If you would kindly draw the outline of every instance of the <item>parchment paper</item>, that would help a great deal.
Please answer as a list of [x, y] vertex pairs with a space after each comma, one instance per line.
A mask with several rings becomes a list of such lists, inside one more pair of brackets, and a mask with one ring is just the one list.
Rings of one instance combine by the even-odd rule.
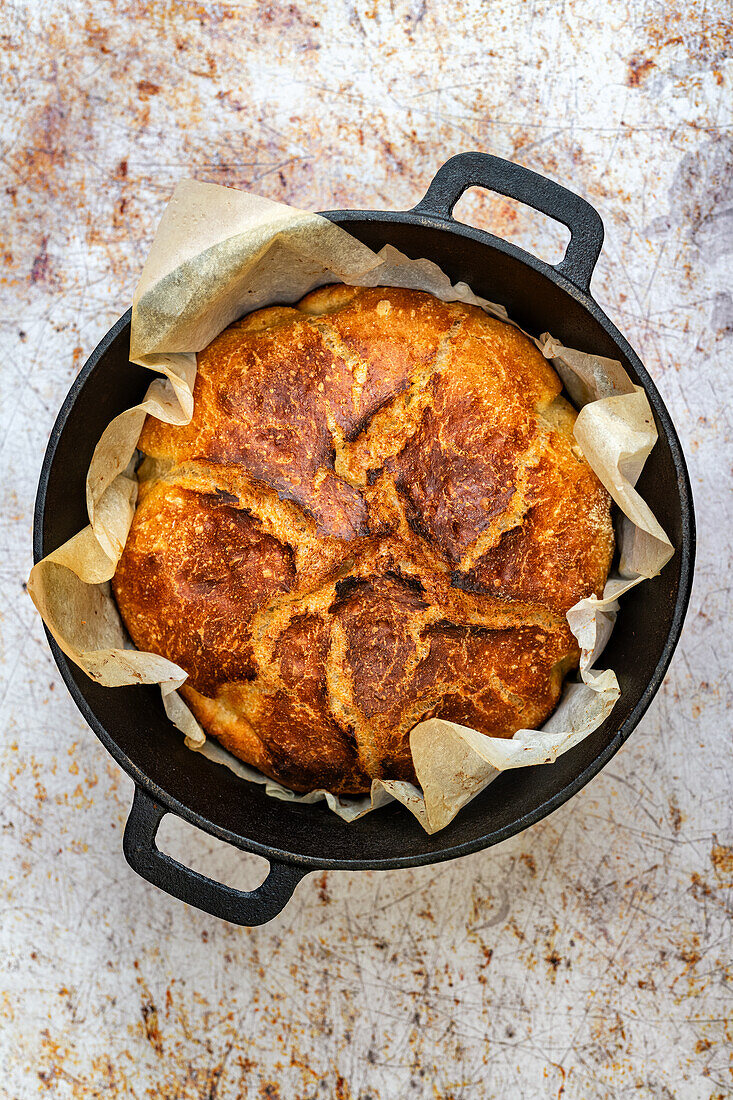
[[458, 811], [504, 769], [549, 763], [587, 736], [607, 718], [620, 694], [615, 673], [594, 668], [614, 625], [620, 596], [646, 578], [656, 575], [674, 552], [669, 540], [634, 487], [657, 436], [645, 391], [633, 384], [619, 362], [563, 347], [548, 334], [534, 341], [558, 372], [579, 413], [575, 427], [576, 442], [620, 509], [618, 572], [609, 578], [602, 597], [581, 600], [566, 615], [581, 648], [580, 682], [566, 682], [560, 704], [541, 730], [519, 730], [512, 739], [495, 739], [468, 728], [435, 718], [419, 723], [409, 736], [419, 787], [405, 782], [374, 780], [370, 797], [343, 800], [323, 790], [299, 796], [243, 764], [205, 735], [177, 691], [187, 676], [179, 666], [157, 655], [136, 651], [127, 638], [108, 586], [126, 541], [136, 504], [135, 449], [146, 414], [180, 426], [192, 417], [197, 352], [241, 315], [269, 304], [294, 303], [310, 290], [333, 281], [365, 286], [388, 285], [428, 291], [444, 300], [469, 302], [506, 321], [505, 308], [475, 296], [464, 283], [453, 284], [431, 260], [411, 260], [388, 245], [378, 255], [326, 219], [242, 191], [186, 180], [177, 187], [165, 211], [133, 299], [131, 359], [164, 376], [153, 381], [142, 404], [118, 416], [105, 431], [94, 452], [87, 479], [87, 502], [90, 525], [33, 568], [27, 585], [35, 604], [61, 649], [96, 681], [110, 687], [133, 683], [159, 683], [167, 713], [186, 738], [186, 744], [251, 781], [263, 783], [268, 795], [307, 803], [325, 798], [331, 809], [349, 822], [395, 798], [406, 806], [430, 834], [446, 826]]

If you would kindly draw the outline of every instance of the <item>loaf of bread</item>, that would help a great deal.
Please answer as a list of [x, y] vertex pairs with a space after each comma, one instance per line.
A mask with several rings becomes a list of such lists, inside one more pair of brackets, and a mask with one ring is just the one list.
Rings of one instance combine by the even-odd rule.
[[175, 661], [189, 674], [181, 692], [204, 729], [238, 757], [299, 793], [321, 787], [344, 795], [368, 792], [373, 777], [415, 780], [408, 733], [425, 717], [442, 717], [499, 738], [541, 724], [557, 704], [564, 677], [580, 657], [564, 613], [580, 598], [602, 592], [614, 549], [609, 497], [573, 442], [574, 409], [562, 398], [560, 378], [527, 337], [476, 308], [404, 289], [333, 286], [315, 290], [294, 307], [265, 308], [228, 327], [198, 357], [193, 420], [177, 428], [148, 417], [140, 441], [139, 502], [112, 588], [133, 643]]

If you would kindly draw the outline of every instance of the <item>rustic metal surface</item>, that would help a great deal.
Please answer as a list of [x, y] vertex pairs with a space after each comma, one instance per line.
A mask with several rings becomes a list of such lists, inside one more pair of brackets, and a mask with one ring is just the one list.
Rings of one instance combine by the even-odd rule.
[[[11, 1097], [307, 1098], [485, 1097], [709, 1097], [730, 1095], [732, 825], [729, 648], [722, 626], [729, 611], [731, 351], [733, 347], [730, 6], [723, 0], [646, 3], [397, 0], [290, 4], [27, 0], [2, 11], [2, 373], [2, 742], [0, 748], [0, 1092]], [[701, 533], [692, 611], [665, 685], [629, 744], [591, 785], [544, 823], [493, 850], [449, 864], [409, 871], [311, 875], [273, 924], [251, 931], [231, 927], [157, 893], [126, 868], [119, 845], [132, 787], [85, 726], [63, 688], [23, 584], [29, 568], [32, 500], [45, 443], [60, 402], [84, 357], [127, 304], [158, 217], [175, 182], [186, 175], [244, 187], [309, 208], [412, 206], [446, 157], [467, 147], [489, 150], [552, 176], [588, 197], [605, 218], [607, 241], [593, 285], [595, 295], [640, 353], [673, 414], [689, 459]], [[462, 201], [463, 216], [551, 259], [562, 233], [526, 209], [478, 193]], [[166, 849], [205, 872], [245, 887], [262, 879], [263, 865], [166, 818]]]

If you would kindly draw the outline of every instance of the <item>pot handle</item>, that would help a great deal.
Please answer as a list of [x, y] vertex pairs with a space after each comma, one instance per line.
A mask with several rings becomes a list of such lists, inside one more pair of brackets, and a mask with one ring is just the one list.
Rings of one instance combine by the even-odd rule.
[[123, 839], [123, 850], [128, 863], [141, 877], [171, 895], [212, 915], [238, 925], [251, 926], [263, 924], [274, 918], [290, 900], [295, 888], [307, 870], [285, 863], [271, 862], [269, 874], [261, 885], [253, 891], [241, 891], [215, 881], [185, 866], [159, 850], [156, 844], [156, 834], [161, 821], [168, 811], [136, 784], [134, 796]]
[[590, 281], [602, 247], [604, 230], [600, 215], [585, 199], [557, 183], [518, 164], [482, 152], [465, 152], [453, 156], [438, 170], [424, 197], [413, 209], [413, 213], [434, 215], [452, 221], [452, 211], [462, 195], [469, 187], [480, 186], [521, 202], [559, 221], [570, 230], [571, 236], [563, 260], [553, 268], [583, 291], [589, 292]]

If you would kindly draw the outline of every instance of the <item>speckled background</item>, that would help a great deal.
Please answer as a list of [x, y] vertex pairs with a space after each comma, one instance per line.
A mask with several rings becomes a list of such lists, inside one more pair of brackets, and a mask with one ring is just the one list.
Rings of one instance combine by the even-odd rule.
[[[733, 148], [729, 4], [724, 0], [672, 2], [409, 0], [283, 4], [13, 0], [2, 7], [1, 238], [2, 684], [0, 771], [0, 1093], [13, 1098], [297, 1098], [714, 1097], [730, 1095], [732, 830], [729, 608], [731, 351], [732, 347]], [[32, 500], [48, 432], [73, 376], [110, 324], [125, 310], [159, 216], [175, 182], [186, 175], [243, 187], [308, 208], [412, 206], [447, 156], [474, 147], [513, 158], [578, 190], [600, 210], [608, 233], [593, 292], [645, 361], [676, 421], [690, 464], [700, 531], [695, 589], [686, 629], [663, 689], [630, 742], [592, 784], [548, 820], [491, 851], [440, 866], [400, 872], [311, 875], [279, 918], [261, 929], [239, 930], [172, 900], [137, 878], [121, 857], [121, 836], [133, 787], [82, 722], [60, 680], [23, 584], [29, 568]], [[472, 192], [457, 213], [553, 260], [563, 234], [543, 218], [507, 201]], [[162, 843], [172, 854], [233, 884], [254, 886], [265, 866], [166, 818]]]

